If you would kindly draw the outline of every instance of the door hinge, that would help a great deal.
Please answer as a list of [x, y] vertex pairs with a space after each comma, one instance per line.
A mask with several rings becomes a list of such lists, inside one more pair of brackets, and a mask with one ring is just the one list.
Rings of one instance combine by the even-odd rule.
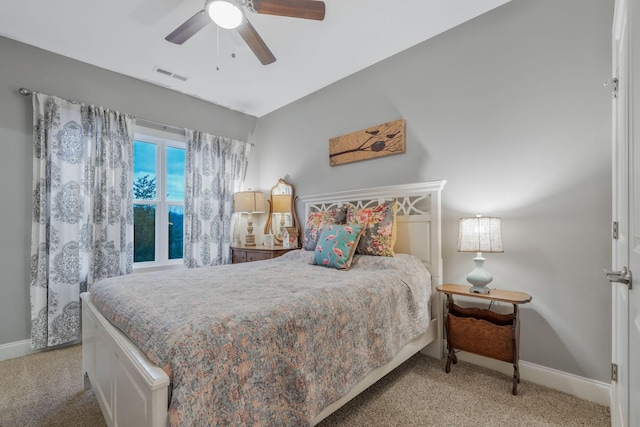
[[619, 223], [616, 221], [614, 221], [612, 225], [612, 237], [615, 241], [616, 240], [618, 239], [619, 231]]
[[[615, 77], [610, 80], [611, 81], [612, 89], [612, 96], [613, 98], [617, 98], [618, 94], [618, 87], [619, 81], [617, 77]], [[607, 86], [609, 82], [609, 80], [606, 80], [604, 84], [604, 86]]]
[[611, 366], [611, 381], [616, 382], [617, 382], [618, 378], [618, 366], [616, 363], [612, 363]]

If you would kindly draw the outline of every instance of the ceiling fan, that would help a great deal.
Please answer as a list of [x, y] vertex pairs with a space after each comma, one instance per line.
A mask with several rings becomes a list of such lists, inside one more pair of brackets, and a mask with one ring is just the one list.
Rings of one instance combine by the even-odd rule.
[[325, 14], [325, 2], [317, 0], [206, 0], [204, 8], [195, 14], [166, 37], [167, 41], [177, 44], [182, 44], [198, 32], [212, 21], [222, 28], [229, 29], [236, 29], [252, 51], [264, 66], [273, 63], [276, 59], [256, 30], [245, 16], [244, 8], [256, 13], [323, 21]]

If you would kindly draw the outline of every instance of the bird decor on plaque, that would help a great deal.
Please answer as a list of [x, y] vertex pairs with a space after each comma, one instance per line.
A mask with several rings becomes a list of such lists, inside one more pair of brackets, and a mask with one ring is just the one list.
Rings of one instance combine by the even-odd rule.
[[331, 166], [354, 162], [362, 160], [380, 157], [395, 154], [404, 153], [406, 149], [405, 132], [406, 124], [403, 118], [348, 134], [329, 139], [329, 158]]

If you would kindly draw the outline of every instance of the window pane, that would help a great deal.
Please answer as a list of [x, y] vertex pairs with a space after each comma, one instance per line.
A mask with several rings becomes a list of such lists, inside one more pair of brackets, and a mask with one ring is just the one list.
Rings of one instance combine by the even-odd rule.
[[151, 261], [155, 261], [155, 217], [156, 207], [153, 205], [144, 205], [134, 204], [134, 262]]
[[134, 143], [134, 198], [140, 200], [156, 200], [156, 145], [151, 143], [144, 142], [135, 140]]
[[169, 226], [168, 234], [169, 238], [168, 247], [169, 259], [183, 259], [183, 228], [184, 206], [169, 206]]
[[180, 201], [184, 200], [185, 154], [187, 150], [173, 147], [167, 147], [166, 155], [167, 185], [167, 200], [172, 201]]

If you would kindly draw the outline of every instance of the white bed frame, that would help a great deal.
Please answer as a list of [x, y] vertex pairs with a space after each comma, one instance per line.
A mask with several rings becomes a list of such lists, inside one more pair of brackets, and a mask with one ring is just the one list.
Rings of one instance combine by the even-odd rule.
[[[441, 192], [446, 180], [390, 186], [301, 197], [297, 199], [304, 204], [305, 219], [309, 212], [347, 204], [361, 207], [375, 205], [385, 200], [398, 199], [396, 253], [412, 253], [426, 263], [432, 277], [431, 323], [426, 333], [413, 340], [400, 350], [390, 362], [372, 371], [351, 389], [349, 393], [323, 410], [313, 421], [314, 425], [334, 412], [371, 385], [419, 351], [439, 359], [443, 357], [444, 352], [443, 341], [442, 304], [435, 287], [442, 283], [441, 229]], [[118, 329], [108, 322], [91, 302], [89, 293], [82, 293], [83, 367], [85, 389], [93, 388], [108, 426], [133, 427], [164, 427], [168, 425], [168, 404], [170, 380], [163, 370], [155, 365]]]

